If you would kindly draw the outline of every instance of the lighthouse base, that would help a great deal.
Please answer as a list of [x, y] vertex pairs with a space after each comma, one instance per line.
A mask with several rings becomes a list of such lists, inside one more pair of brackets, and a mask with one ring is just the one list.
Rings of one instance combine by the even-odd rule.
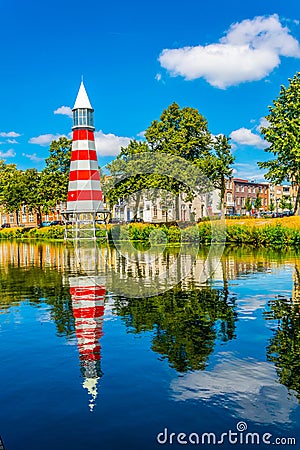
[[106, 225], [108, 222], [110, 215], [109, 211], [104, 210], [100, 212], [79, 212], [67, 213], [64, 215], [65, 225], [64, 241], [80, 241], [84, 240], [91, 241], [102, 240], [106, 240], [107, 234]]

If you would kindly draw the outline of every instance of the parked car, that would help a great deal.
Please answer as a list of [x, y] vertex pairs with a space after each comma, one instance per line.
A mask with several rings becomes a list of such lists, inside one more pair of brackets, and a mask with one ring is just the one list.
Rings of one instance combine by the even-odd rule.
[[123, 223], [120, 219], [116, 218], [110, 218], [108, 223], [111, 224], [121, 224]]
[[10, 228], [11, 227], [10, 223], [3, 223], [1, 227], [2, 228]]
[[44, 221], [42, 222], [37, 226], [41, 228], [42, 227], [46, 227], [50, 226], [51, 222], [49, 221]]
[[144, 223], [144, 220], [141, 218], [134, 218], [129, 222], [134, 223]]
[[64, 222], [59, 220], [56, 220], [49, 223], [51, 224], [48, 226], [51, 226], [64, 225]]

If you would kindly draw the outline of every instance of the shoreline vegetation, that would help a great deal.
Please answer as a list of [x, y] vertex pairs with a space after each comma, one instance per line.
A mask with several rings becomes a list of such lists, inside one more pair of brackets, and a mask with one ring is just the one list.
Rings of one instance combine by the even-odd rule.
[[[108, 242], [125, 241], [147, 243], [152, 245], [163, 244], [170, 246], [182, 243], [189, 243], [198, 242], [205, 245], [212, 243], [225, 242], [230, 244], [279, 249], [290, 247], [294, 248], [300, 246], [300, 216], [294, 216], [285, 218], [271, 219], [256, 219], [250, 218], [226, 219], [226, 223], [218, 220], [206, 221], [195, 224], [180, 226], [161, 224], [152, 224], [136, 223], [125, 225], [108, 225]], [[47, 241], [64, 241], [64, 226], [54, 226], [41, 228], [5, 228], [0, 230], [0, 240], [9, 239]], [[97, 232], [99, 239], [106, 237], [106, 230], [102, 227]]]

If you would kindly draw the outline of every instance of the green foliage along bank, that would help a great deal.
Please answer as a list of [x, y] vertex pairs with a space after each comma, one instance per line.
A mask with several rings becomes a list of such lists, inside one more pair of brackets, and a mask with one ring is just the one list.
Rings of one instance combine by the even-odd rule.
[[159, 244], [165, 242], [169, 244], [196, 242], [203, 244], [210, 244], [212, 240], [218, 242], [226, 240], [226, 244], [248, 245], [256, 247], [282, 248], [289, 247], [296, 247], [300, 245], [300, 228], [293, 228], [286, 225], [282, 225], [276, 222], [258, 226], [246, 224], [235, 223], [226, 225], [226, 230], [218, 226], [218, 222], [214, 222], [213, 228], [210, 222], [204, 222], [196, 225], [181, 229], [176, 226], [167, 226], [164, 224], [160, 226], [152, 224], [133, 224], [114, 227], [113, 231], [109, 230], [109, 241], [126, 240], [146, 242], [151, 242], [151, 244]]
[[[119, 241], [127, 241], [147, 243], [154, 245], [165, 243], [171, 245], [196, 242], [207, 245], [213, 241], [218, 242], [226, 240], [226, 244], [247, 245], [255, 247], [262, 247], [280, 249], [287, 247], [296, 247], [300, 245], [300, 229], [276, 222], [257, 226], [254, 224], [242, 224], [237, 221], [226, 225], [226, 229], [222, 228], [217, 221], [212, 223], [207, 221], [195, 225], [182, 228], [172, 225], [168, 226], [165, 224], [160, 225], [154, 224], [135, 224], [110, 226], [108, 230], [108, 237], [110, 242]], [[27, 229], [25, 228], [10, 228], [0, 230], [0, 239], [24, 239], [47, 240], [63, 240], [64, 236], [64, 226], [54, 226], [40, 229], [36, 228]], [[105, 230], [98, 230], [98, 237], [105, 237]]]

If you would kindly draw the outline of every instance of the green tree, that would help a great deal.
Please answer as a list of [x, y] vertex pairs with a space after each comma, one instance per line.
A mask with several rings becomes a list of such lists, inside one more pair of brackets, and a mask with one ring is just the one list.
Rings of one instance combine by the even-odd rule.
[[206, 154], [204, 159], [200, 158], [199, 164], [205, 174], [212, 183], [214, 187], [220, 191], [221, 211], [222, 217], [225, 218], [225, 207], [224, 203], [226, 187], [226, 180], [232, 177], [233, 168], [231, 167], [235, 159], [231, 152], [230, 138], [224, 135], [217, 135], [213, 141], [213, 145], [208, 154]]
[[[273, 106], [269, 106], [269, 114], [266, 118], [270, 124], [266, 127], [262, 127], [261, 132], [270, 145], [265, 151], [273, 154], [274, 158], [266, 162], [262, 162], [258, 163], [259, 167], [269, 170], [264, 176], [274, 184], [279, 184], [286, 180], [290, 182], [294, 185], [300, 185], [300, 140], [299, 136], [300, 122], [300, 71], [289, 81], [289, 87], [281, 86], [280, 92], [278, 98], [273, 101]], [[300, 188], [297, 194], [294, 210], [299, 210]]]
[[272, 212], [274, 211], [276, 207], [273, 199], [270, 200], [269, 210]]
[[252, 199], [249, 197], [247, 197], [245, 201], [245, 208], [247, 212], [250, 212], [252, 208]]
[[15, 211], [17, 225], [19, 225], [19, 211], [22, 205], [25, 201], [25, 185], [24, 172], [17, 169], [15, 164], [7, 164], [2, 160], [0, 163], [0, 200], [3, 207], [8, 213], [14, 213]]
[[256, 196], [256, 198], [254, 202], [254, 206], [257, 211], [259, 210], [262, 205], [262, 199], [259, 197], [259, 193], [257, 193]]
[[284, 197], [283, 197], [280, 199], [279, 206], [282, 210], [287, 209], [288, 205], [288, 202], [286, 198]]
[[167, 153], [178, 156], [192, 162], [201, 158], [205, 155], [209, 154], [211, 143], [211, 135], [208, 129], [207, 121], [196, 109], [188, 107], [180, 108], [178, 104], [174, 102], [163, 112], [159, 120], [154, 120], [146, 131], [145, 134], [146, 141], [151, 151]]
[[[151, 173], [145, 174], [147, 168], [143, 167], [141, 171], [142, 175], [130, 176], [130, 171], [126, 165], [131, 157], [141, 153], [151, 154], [157, 152], [182, 158], [201, 170], [221, 192], [222, 198], [224, 199], [226, 177], [231, 176], [232, 170], [230, 166], [233, 160], [230, 150], [229, 139], [224, 136], [218, 136], [213, 143], [206, 120], [196, 109], [188, 107], [180, 108], [177, 103], [173, 103], [163, 112], [159, 120], [154, 120], [145, 132], [145, 142], [131, 141], [127, 148], [122, 148], [117, 158], [107, 166], [113, 176], [105, 189], [105, 193], [111, 204], [116, 204], [120, 198], [129, 194], [140, 191], [144, 188], [163, 189], [168, 190], [176, 196], [176, 218], [179, 219], [178, 197], [180, 193], [186, 193], [186, 201], [192, 200], [194, 195], [192, 189], [185, 183], [171, 177]], [[183, 167], [180, 174], [189, 178], [189, 173], [184, 173]], [[139, 160], [135, 159], [134, 164], [138, 166]], [[192, 166], [186, 170], [189, 172]]]
[[49, 152], [49, 156], [46, 160], [46, 166], [41, 173], [40, 182], [40, 189], [44, 196], [44, 198], [48, 208], [54, 207], [61, 202], [66, 201], [67, 197], [69, 176], [72, 141], [65, 137], [61, 137], [57, 140], [52, 141]]

